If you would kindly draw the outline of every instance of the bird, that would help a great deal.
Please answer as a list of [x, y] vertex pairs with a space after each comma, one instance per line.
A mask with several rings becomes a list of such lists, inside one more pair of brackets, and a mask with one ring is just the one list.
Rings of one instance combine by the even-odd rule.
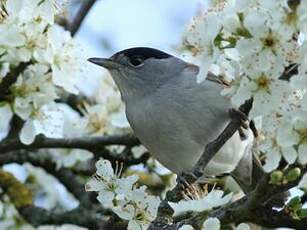
[[[193, 64], [160, 50], [148, 47], [134, 47], [117, 52], [109, 58], [88, 58], [90, 62], [105, 68], [110, 72], [119, 90], [125, 106], [127, 119], [135, 135], [140, 141], [159, 162], [171, 171], [178, 175], [186, 171], [191, 170], [202, 154], [206, 145], [220, 134], [229, 122], [228, 110], [232, 107], [230, 99], [221, 95], [222, 84], [208, 80], [198, 83], [197, 78], [200, 69], [197, 65]], [[238, 131], [229, 139], [210, 161], [204, 170], [204, 176], [209, 177], [228, 174], [239, 168], [242, 176], [250, 178], [252, 165], [251, 148], [254, 138], [251, 131], [247, 130], [246, 138], [242, 138]]]

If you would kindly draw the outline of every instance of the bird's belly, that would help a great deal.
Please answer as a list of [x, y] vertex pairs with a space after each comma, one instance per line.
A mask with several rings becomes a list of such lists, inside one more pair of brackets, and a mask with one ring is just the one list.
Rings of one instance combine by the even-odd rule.
[[195, 150], [193, 151], [186, 152], [186, 151], [179, 150], [175, 152], [163, 151], [158, 152], [158, 154], [153, 154], [153, 155], [160, 163], [171, 171], [177, 174], [181, 174], [182, 172], [193, 168], [194, 164], [196, 163], [199, 158], [199, 155], [195, 154]]
[[219, 151], [212, 159], [207, 166], [204, 173], [208, 176], [217, 175], [228, 173], [232, 172], [236, 167], [244, 155], [245, 154], [252, 154], [250, 153], [246, 153], [246, 150], [249, 150], [248, 146], [252, 144], [253, 139], [252, 132], [248, 133], [248, 139], [242, 141], [240, 137], [238, 132], [236, 132], [225, 144]]
[[[185, 140], [185, 145], [181, 145], [179, 140], [177, 148], [164, 149], [160, 147], [159, 149], [154, 149], [150, 146], [146, 146], [153, 155], [160, 163], [173, 172], [179, 174], [186, 170], [191, 170], [200, 157], [203, 152], [205, 145], [201, 146], [193, 142], [187, 144]], [[233, 137], [229, 139], [216, 155], [212, 159], [208, 164], [204, 172], [205, 176], [213, 176], [228, 173], [234, 170], [239, 162], [242, 158], [245, 152], [247, 145], [251, 142], [245, 141], [241, 141], [239, 134], [235, 133]]]

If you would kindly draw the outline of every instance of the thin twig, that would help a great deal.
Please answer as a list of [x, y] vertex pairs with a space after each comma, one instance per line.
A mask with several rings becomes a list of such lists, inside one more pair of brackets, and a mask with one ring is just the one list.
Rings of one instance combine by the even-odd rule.
[[97, 137], [89, 137], [67, 138], [48, 138], [43, 136], [37, 137], [35, 141], [29, 145], [22, 144], [19, 139], [14, 139], [6, 140], [0, 143], [0, 155], [7, 152], [14, 151], [24, 149], [28, 149], [51, 148], [70, 148], [83, 149], [91, 151], [99, 150], [99, 149], [109, 145], [117, 145], [134, 146], [139, 144], [138, 139], [132, 135], [126, 135], [103, 136]]
[[90, 10], [96, 2], [98, 0], [83, 0], [83, 2], [74, 19], [71, 24], [70, 24], [68, 29], [71, 33], [72, 37], [73, 36], [76, 34], [80, 27], [83, 21], [89, 12]]

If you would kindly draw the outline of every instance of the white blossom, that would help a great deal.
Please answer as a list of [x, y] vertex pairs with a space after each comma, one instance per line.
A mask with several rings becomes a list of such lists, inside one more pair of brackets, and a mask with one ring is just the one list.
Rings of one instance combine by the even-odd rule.
[[36, 229], [39, 230], [88, 230], [88, 228], [81, 227], [76, 225], [69, 224], [65, 224], [60, 226], [50, 225], [40, 226]]
[[298, 188], [307, 189], [307, 174], [306, 172], [300, 181], [298, 185]]
[[50, 149], [49, 152], [54, 162], [56, 162], [57, 169], [64, 167], [68, 168], [72, 167], [81, 162], [87, 161], [93, 157], [93, 153], [90, 152], [86, 150], [78, 149]]
[[86, 65], [85, 61], [82, 57], [83, 54], [78, 46], [70, 36], [69, 32], [65, 31], [62, 27], [54, 25], [48, 29], [47, 38], [48, 36], [48, 43], [46, 47], [47, 48], [37, 49], [34, 55], [35, 59], [45, 64], [49, 64], [52, 70], [52, 77], [53, 83], [57, 86], [63, 87], [67, 91], [71, 93], [77, 93], [78, 91], [77, 86], [78, 78], [82, 72], [83, 65]]
[[207, 76], [210, 67], [216, 60], [218, 56], [218, 49], [215, 44], [214, 41], [220, 30], [221, 26], [219, 19], [219, 14], [213, 13], [205, 13], [198, 17], [194, 19], [193, 23], [188, 29], [183, 39], [183, 48], [188, 50], [192, 52], [193, 58], [196, 62], [200, 64], [200, 72], [198, 75], [198, 82], [203, 81]]
[[97, 170], [95, 176], [91, 180], [86, 183], [85, 187], [86, 191], [97, 191], [98, 195], [97, 199], [106, 207], [113, 207], [113, 202], [119, 195], [126, 194], [131, 190], [132, 190], [133, 186], [138, 179], [136, 175], [120, 178], [120, 169], [116, 169], [115, 173], [110, 162], [110, 161], [102, 159], [96, 162], [96, 166]]
[[120, 217], [124, 219], [129, 220], [128, 230], [139, 230], [146, 229], [155, 218], [160, 203], [160, 199], [157, 197], [149, 195], [145, 192], [145, 186], [133, 190], [126, 194], [125, 195], [122, 200], [119, 201], [119, 205], [112, 210]]
[[13, 17], [15, 17], [23, 22], [26, 22], [33, 19], [38, 19], [38, 18], [42, 19], [51, 24], [55, 23], [54, 22], [54, 16], [61, 11], [61, 7], [66, 3], [66, 1], [60, 0], [22, 0], [24, 1], [16, 0], [7, 0], [6, 7], [8, 14], [12, 16]]
[[307, 34], [307, 2], [305, 1], [301, 1], [301, 2], [298, 7], [297, 12], [297, 13], [299, 16], [299, 25], [301, 32], [304, 32], [302, 33]]
[[271, 113], [274, 109], [277, 110], [284, 99], [285, 95], [288, 95], [288, 86], [286, 82], [278, 79], [281, 74], [281, 68], [278, 66], [272, 66], [270, 69], [265, 71], [254, 68], [246, 68], [246, 74], [248, 75], [242, 77], [240, 84], [236, 92], [231, 99], [232, 103], [237, 106], [241, 105], [244, 101], [252, 97], [254, 98], [253, 108], [251, 112], [251, 117], [255, 117], [261, 115], [265, 115]]
[[177, 230], [194, 230], [194, 228], [190, 225], [184, 225]]
[[218, 218], [208, 218], [204, 223], [202, 227], [202, 230], [220, 230], [221, 226], [220, 222]]
[[55, 138], [59, 138], [63, 137], [63, 129], [64, 125], [63, 114], [58, 110], [54, 104], [47, 104], [42, 107], [31, 116], [25, 123], [20, 133], [20, 139], [22, 143], [26, 144], [30, 144], [35, 140], [36, 135], [41, 134], [45, 135], [46, 137]]
[[250, 229], [249, 225], [245, 223], [243, 223], [239, 224], [236, 228], [236, 230], [250, 230]]
[[15, 97], [14, 105], [14, 109], [15, 113], [25, 120], [29, 118], [35, 111], [39, 109], [46, 104], [50, 103], [58, 97], [55, 90], [51, 80], [51, 76], [48, 72], [48, 67], [44, 65], [36, 64], [37, 65], [32, 65], [27, 68], [22, 75], [19, 76], [16, 83], [12, 87], [12, 92]]
[[138, 178], [136, 175], [120, 178], [119, 175], [121, 170], [117, 168], [115, 173], [109, 161], [101, 159], [96, 163], [97, 171], [95, 176], [89, 181], [87, 183], [85, 187], [87, 191], [97, 191], [98, 195], [97, 200], [105, 207], [111, 208], [113, 212], [117, 214], [121, 218], [129, 221], [128, 229], [132, 230], [143, 229], [147, 227], [154, 220], [160, 202], [160, 198], [147, 194], [145, 190], [146, 187], [135, 188], [134, 186]]
[[0, 139], [2, 139], [6, 137], [9, 131], [10, 126], [10, 122], [12, 118], [13, 114], [12, 110], [9, 104], [7, 103], [4, 103], [0, 104], [0, 121], [1, 119], [0, 128]]
[[2, 35], [0, 39], [0, 45], [6, 47], [16, 47], [24, 45], [24, 44], [26, 40], [25, 36], [22, 34], [22, 30], [21, 29], [14, 21], [11, 21], [4, 24], [0, 24], [0, 32]]
[[175, 215], [179, 215], [182, 213], [190, 211], [194, 211], [199, 212], [212, 209], [226, 204], [230, 201], [232, 197], [232, 193], [228, 194], [224, 196], [224, 192], [220, 190], [213, 190], [203, 197], [199, 199], [183, 200], [182, 200], [177, 203], [170, 203], [175, 212]]

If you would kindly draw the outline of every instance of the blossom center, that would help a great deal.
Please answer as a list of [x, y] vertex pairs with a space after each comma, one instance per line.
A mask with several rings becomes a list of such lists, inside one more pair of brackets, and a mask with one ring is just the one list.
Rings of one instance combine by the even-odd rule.
[[263, 43], [264, 47], [273, 47], [275, 45], [275, 41], [273, 37], [269, 34], [266, 38], [263, 39]]
[[262, 74], [257, 80], [256, 83], [258, 87], [258, 89], [268, 91], [269, 89], [270, 84], [270, 80], [266, 75]]

